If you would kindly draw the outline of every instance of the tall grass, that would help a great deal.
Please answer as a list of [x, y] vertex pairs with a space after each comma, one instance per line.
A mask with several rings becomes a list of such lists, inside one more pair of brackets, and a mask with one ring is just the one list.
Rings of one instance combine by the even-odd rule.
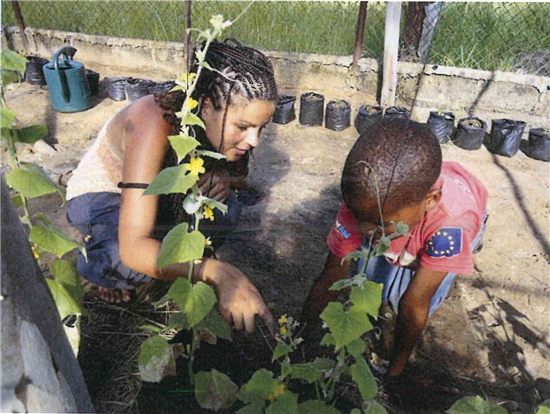
[[[445, 4], [431, 54], [430, 63], [489, 70], [513, 70], [526, 53], [540, 53], [545, 49], [550, 55], [550, 3], [486, 3], [450, 2]], [[256, 1], [236, 24], [226, 31], [226, 36], [236, 38], [245, 44], [268, 50], [339, 55], [349, 55], [353, 53], [359, 2], [295, 1]], [[183, 42], [185, 14], [183, 1], [80, 1], [23, 1], [20, 5], [27, 26], [110, 36]], [[383, 55], [385, 12], [386, 4], [382, 2], [369, 2], [363, 49], [363, 55], [380, 59]], [[192, 26], [205, 29], [212, 14], [221, 14], [228, 19], [236, 18], [250, 2], [238, 1], [213, 1], [193, 0], [192, 5]], [[17, 24], [11, 3], [2, 1], [2, 24]]]

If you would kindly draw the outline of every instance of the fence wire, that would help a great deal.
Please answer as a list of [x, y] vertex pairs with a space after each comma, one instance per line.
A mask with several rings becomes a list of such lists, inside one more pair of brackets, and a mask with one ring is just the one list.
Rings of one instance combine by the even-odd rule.
[[[550, 76], [550, 3], [534, 3], [404, 2], [401, 26], [401, 61], [422, 61], [429, 46], [433, 46], [429, 63], [486, 70], [498, 70]], [[359, 1], [255, 1], [237, 23], [225, 32], [226, 37], [233, 37], [245, 44], [265, 50], [337, 55], [352, 55], [354, 50]], [[80, 1], [19, 1], [25, 25], [31, 27], [129, 38], [184, 42], [185, 6], [184, 1], [130, 1], [112, 0]], [[386, 3], [369, 1], [364, 35], [363, 56], [381, 59], [383, 54]], [[193, 0], [191, 4], [191, 27], [206, 28], [212, 15], [221, 14], [227, 19], [235, 19], [250, 2], [240, 1], [215, 1]], [[11, 2], [2, 0], [2, 25], [17, 25]]]

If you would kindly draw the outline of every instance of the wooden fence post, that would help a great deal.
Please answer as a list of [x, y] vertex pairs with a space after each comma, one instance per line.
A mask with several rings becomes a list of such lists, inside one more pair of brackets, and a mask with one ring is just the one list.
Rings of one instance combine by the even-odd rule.
[[357, 63], [361, 56], [362, 49], [363, 43], [365, 22], [366, 20], [368, 1], [361, 1], [360, 4], [358, 19], [356, 35], [355, 49], [353, 57], [352, 69], [355, 70], [357, 65]]
[[386, 108], [395, 104], [395, 96], [397, 85], [397, 73], [398, 55], [400, 31], [401, 8], [402, 2], [387, 2], [385, 29], [384, 60], [383, 67], [383, 81], [381, 95], [381, 105]]
[[18, 1], [11, 1], [14, 12], [15, 15], [17, 19], [20, 32], [24, 47], [27, 54], [29, 53], [28, 43], [27, 40], [25, 32], [25, 26], [24, 22], [19, 3]]

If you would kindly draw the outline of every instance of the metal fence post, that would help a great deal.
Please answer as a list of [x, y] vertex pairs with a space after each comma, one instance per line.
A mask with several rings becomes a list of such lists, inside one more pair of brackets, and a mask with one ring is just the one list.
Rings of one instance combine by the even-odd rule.
[[17, 19], [19, 28], [21, 33], [21, 37], [23, 42], [26, 53], [28, 54], [29, 50], [28, 49], [28, 44], [25, 32], [25, 26], [24, 22], [19, 3], [18, 1], [11, 1], [14, 12], [15, 15]]
[[353, 58], [352, 69], [355, 70], [357, 65], [358, 60], [360, 59], [362, 50], [364, 34], [364, 30], [367, 12], [368, 1], [361, 1], [360, 3], [357, 26], [355, 48]]
[[402, 2], [388, 2], [386, 11], [385, 34], [384, 52], [383, 75], [383, 81], [381, 95], [381, 106], [387, 107], [395, 105], [395, 96], [397, 84], [397, 71], [400, 28], [401, 10]]

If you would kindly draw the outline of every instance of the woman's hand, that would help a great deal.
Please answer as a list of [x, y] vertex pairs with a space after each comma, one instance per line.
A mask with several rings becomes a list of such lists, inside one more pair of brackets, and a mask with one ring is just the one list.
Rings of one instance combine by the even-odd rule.
[[208, 172], [201, 176], [198, 182], [199, 189], [203, 195], [210, 198], [223, 203], [229, 195], [231, 182], [229, 173], [225, 170], [220, 170], [222, 171]]
[[215, 277], [211, 279], [216, 289], [221, 314], [230, 324], [232, 319], [236, 328], [240, 330], [244, 327], [247, 333], [253, 333], [255, 325], [255, 315], [257, 315], [265, 321], [272, 336], [275, 337], [276, 331], [276, 323], [269, 309], [264, 302], [259, 292], [243, 272], [228, 263], [210, 259], [205, 261], [203, 271], [203, 279], [209, 280], [208, 273], [215, 272]]

